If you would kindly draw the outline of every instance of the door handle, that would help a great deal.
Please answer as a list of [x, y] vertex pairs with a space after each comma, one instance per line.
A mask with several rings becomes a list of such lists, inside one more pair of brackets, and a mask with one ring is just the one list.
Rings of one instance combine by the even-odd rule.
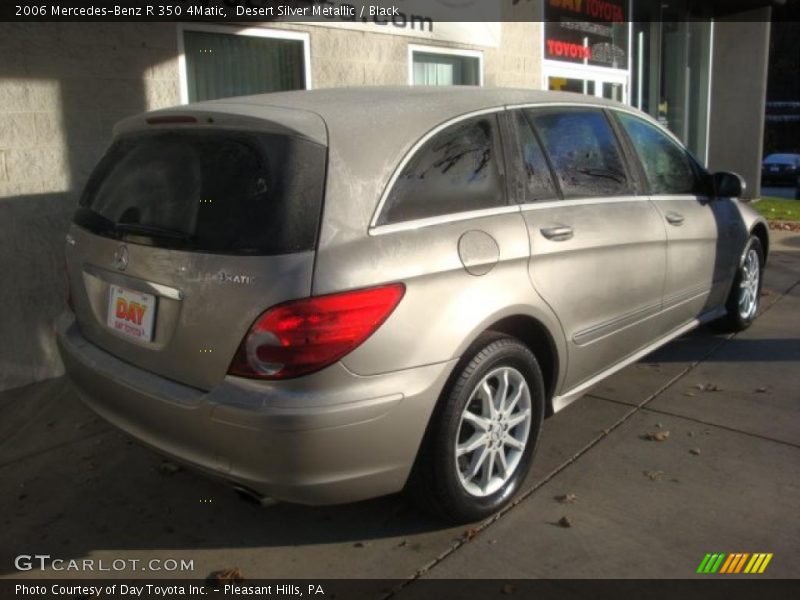
[[683, 224], [685, 217], [679, 213], [673, 212], [668, 212], [665, 216], [668, 223], [672, 225], [679, 226]]
[[546, 238], [555, 241], [563, 241], [571, 239], [574, 234], [572, 227], [566, 226], [554, 226], [552, 227], [546, 227], [540, 229], [541, 234]]

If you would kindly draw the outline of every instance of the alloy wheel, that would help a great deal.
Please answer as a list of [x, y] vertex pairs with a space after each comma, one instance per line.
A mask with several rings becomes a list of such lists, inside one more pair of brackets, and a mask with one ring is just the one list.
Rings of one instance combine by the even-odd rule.
[[474, 388], [462, 413], [454, 450], [459, 480], [465, 491], [474, 496], [485, 497], [497, 492], [510, 480], [524, 453], [529, 437], [532, 419], [531, 396], [529, 386], [521, 373], [512, 367], [504, 366], [490, 371]]
[[745, 259], [741, 267], [741, 274], [739, 287], [738, 308], [740, 317], [744, 320], [749, 320], [754, 317], [758, 307], [758, 301], [760, 278], [760, 262], [758, 254], [754, 248], [750, 248], [747, 252]]

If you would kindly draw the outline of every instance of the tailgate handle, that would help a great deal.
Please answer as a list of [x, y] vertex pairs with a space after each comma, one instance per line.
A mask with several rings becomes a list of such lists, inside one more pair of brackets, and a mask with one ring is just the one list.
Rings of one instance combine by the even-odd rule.
[[563, 241], [571, 239], [574, 234], [572, 227], [558, 225], [560, 226], [546, 227], [540, 229], [541, 234], [546, 238], [555, 241]]

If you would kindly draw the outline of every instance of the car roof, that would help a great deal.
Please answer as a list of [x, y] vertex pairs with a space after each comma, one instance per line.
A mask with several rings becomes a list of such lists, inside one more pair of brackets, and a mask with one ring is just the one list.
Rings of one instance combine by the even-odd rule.
[[417, 115], [426, 115], [433, 120], [445, 120], [458, 114], [509, 105], [543, 103], [570, 103], [622, 105], [614, 101], [576, 93], [510, 88], [491, 88], [472, 86], [358, 86], [272, 93], [217, 100], [210, 103], [229, 103], [284, 107], [312, 111], [327, 119], [335, 120], [340, 117], [357, 117], [373, 113], [387, 116], [386, 111], [400, 111]]
[[406, 139], [417, 139], [440, 123], [464, 114], [511, 105], [554, 103], [605, 105], [612, 107], [623, 107], [623, 105], [609, 100], [575, 93], [507, 88], [491, 88], [472, 86], [361, 86], [273, 93], [240, 97], [209, 102], [204, 104], [246, 105], [257, 111], [257, 107], [291, 109], [311, 112], [322, 118], [327, 125], [329, 136], [352, 135], [356, 130], [373, 128], [380, 125], [382, 136], [392, 136], [394, 143], [401, 143]]

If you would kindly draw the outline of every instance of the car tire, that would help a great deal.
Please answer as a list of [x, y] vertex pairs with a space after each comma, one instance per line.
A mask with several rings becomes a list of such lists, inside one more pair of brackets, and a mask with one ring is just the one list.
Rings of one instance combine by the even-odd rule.
[[758, 311], [763, 280], [764, 254], [762, 245], [758, 237], [752, 235], [746, 244], [739, 261], [739, 265], [726, 304], [727, 315], [717, 322], [717, 329], [726, 332], [738, 332], [747, 329], [752, 323], [757, 315]]
[[408, 489], [415, 503], [434, 515], [454, 523], [472, 522], [488, 517], [509, 503], [528, 472], [540, 435], [545, 405], [545, 394], [542, 373], [534, 354], [517, 339], [500, 334], [490, 333], [482, 336], [470, 348], [454, 370], [434, 412], [410, 478]]

